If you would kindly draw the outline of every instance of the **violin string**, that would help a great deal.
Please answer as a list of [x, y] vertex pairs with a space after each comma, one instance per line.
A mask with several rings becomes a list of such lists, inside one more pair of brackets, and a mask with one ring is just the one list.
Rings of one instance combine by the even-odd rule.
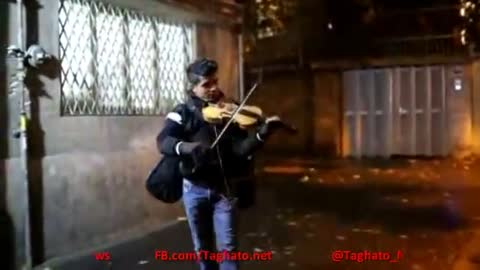
[[211, 147], [211, 148], [215, 147], [218, 142], [221, 138], [227, 129], [231, 124], [234, 120], [236, 116], [244, 106], [246, 103], [248, 99], [257, 87], [257, 84], [255, 84], [251, 89], [245, 98], [242, 102], [236, 109], [232, 115], [231, 117], [223, 128], [222, 130], [213, 143]]

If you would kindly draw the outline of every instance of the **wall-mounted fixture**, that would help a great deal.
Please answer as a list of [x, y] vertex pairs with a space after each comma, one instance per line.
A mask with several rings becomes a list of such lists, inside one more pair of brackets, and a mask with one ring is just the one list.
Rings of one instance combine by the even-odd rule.
[[454, 80], [454, 90], [457, 91], [461, 91], [463, 87], [462, 82], [462, 80], [458, 78], [457, 78], [455, 79]]

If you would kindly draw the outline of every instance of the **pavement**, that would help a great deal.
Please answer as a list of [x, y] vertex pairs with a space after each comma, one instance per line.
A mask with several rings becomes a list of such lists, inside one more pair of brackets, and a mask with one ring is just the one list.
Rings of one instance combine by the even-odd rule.
[[[240, 223], [240, 251], [245, 252], [272, 252], [272, 259], [264, 261], [258, 260], [242, 261], [242, 269], [256, 270], [272, 269], [285, 270], [290, 269], [313, 270], [321, 269], [334, 270], [378, 269], [447, 270], [467, 270], [480, 269], [480, 208], [478, 201], [480, 194], [480, 158], [466, 157], [460, 160], [405, 160], [335, 161], [296, 159], [282, 159], [262, 162], [258, 169], [259, 181], [258, 204], [253, 208], [242, 212]], [[97, 251], [109, 251], [112, 257], [109, 262], [97, 262], [92, 252], [51, 260], [36, 269], [67, 270], [134, 270], [138, 269], [177, 270], [198, 269], [194, 261], [163, 261], [155, 259], [155, 251], [182, 252], [191, 252], [192, 248], [189, 229], [185, 220], [179, 220], [166, 228], [131, 241], [109, 247], [98, 248]], [[366, 260], [359, 262], [359, 253], [363, 253]], [[382, 252], [383, 261], [374, 259]], [[338, 262], [333, 261], [333, 255]]]

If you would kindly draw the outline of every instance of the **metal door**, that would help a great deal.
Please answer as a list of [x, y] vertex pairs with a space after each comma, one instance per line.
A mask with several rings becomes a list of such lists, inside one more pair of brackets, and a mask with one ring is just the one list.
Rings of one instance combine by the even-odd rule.
[[410, 155], [439, 156], [447, 155], [447, 143], [446, 116], [446, 80], [445, 67], [440, 66], [401, 68], [395, 70], [396, 84], [394, 103], [395, 112], [393, 121], [399, 125], [394, 125], [397, 129], [395, 133], [395, 148], [393, 154]]
[[427, 66], [419, 67], [372, 69], [345, 71], [343, 75], [344, 95], [344, 147], [343, 151], [345, 156], [366, 157], [400, 155], [409, 155], [442, 156], [448, 153], [446, 116], [445, 109], [446, 83], [445, 66]]

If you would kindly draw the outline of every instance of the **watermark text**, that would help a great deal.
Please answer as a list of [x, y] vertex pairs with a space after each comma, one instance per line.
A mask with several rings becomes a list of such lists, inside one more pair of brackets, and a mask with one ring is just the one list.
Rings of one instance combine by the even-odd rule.
[[171, 252], [164, 250], [155, 250], [155, 260], [168, 261], [197, 261], [201, 260], [205, 261], [210, 260], [218, 262], [221, 262], [225, 260], [232, 261], [250, 261], [248, 260], [265, 261], [272, 260], [272, 251], [258, 252], [243, 252], [239, 251], [231, 252], [227, 251], [217, 252], [204, 251], [204, 250], [196, 252]]
[[336, 250], [331, 253], [331, 260], [336, 263], [344, 261], [351, 262], [356, 262], [360, 263], [370, 261], [384, 261], [392, 263], [399, 263], [403, 256], [403, 252], [399, 250], [395, 252], [373, 251], [368, 251], [366, 250], [362, 251], [340, 250]]

